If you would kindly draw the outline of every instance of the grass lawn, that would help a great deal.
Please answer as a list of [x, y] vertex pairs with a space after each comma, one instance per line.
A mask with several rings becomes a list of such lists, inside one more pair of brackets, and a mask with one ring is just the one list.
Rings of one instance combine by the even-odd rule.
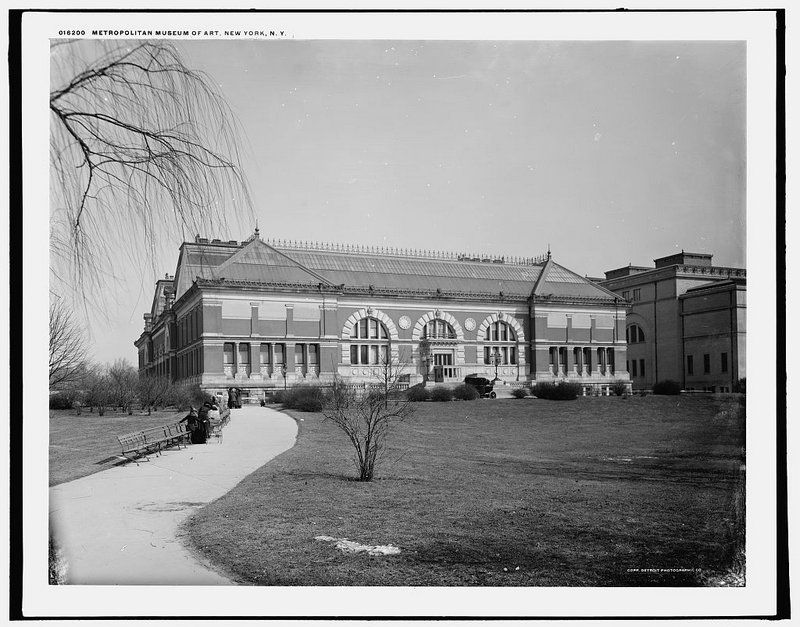
[[186, 412], [167, 411], [153, 412], [151, 416], [141, 412], [134, 412], [133, 416], [126, 413], [106, 411], [104, 416], [85, 411], [79, 416], [72, 410], [50, 410], [49, 485], [55, 485], [95, 473], [107, 469], [120, 460], [111, 457], [120, 453], [120, 448], [116, 436], [138, 430], [175, 422], [184, 416]]
[[[732, 397], [647, 397], [580, 398], [571, 402], [524, 399], [419, 404], [415, 416], [395, 429], [373, 483], [352, 481], [356, 473], [346, 437], [318, 414], [294, 414], [301, 419], [298, 444], [248, 477], [231, 492], [198, 512], [188, 523], [194, 544], [207, 556], [252, 584], [276, 585], [436, 585], [537, 586], [699, 585], [730, 568], [736, 512], [742, 515], [744, 419], [722, 410], [737, 405]], [[400, 555], [344, 554], [331, 543], [313, 539], [323, 535], [367, 544], [400, 546]], [[645, 573], [630, 569], [691, 569], [686, 571]]]

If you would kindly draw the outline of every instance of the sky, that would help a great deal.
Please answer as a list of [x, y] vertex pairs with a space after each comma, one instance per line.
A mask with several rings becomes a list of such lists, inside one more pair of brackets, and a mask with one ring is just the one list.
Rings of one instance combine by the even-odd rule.
[[[607, 270], [625, 265], [652, 265], [652, 259], [682, 250], [712, 253], [716, 265], [745, 267], [746, 72], [744, 43], [738, 42], [278, 41], [176, 41], [188, 66], [206, 72], [234, 110], [242, 130], [243, 167], [250, 185], [261, 237], [527, 256], [543, 254], [549, 246], [556, 261], [582, 275], [601, 276]], [[116, 309], [93, 331], [94, 357], [103, 362], [123, 356], [136, 363], [133, 342], [142, 330], [142, 314], [150, 308], [154, 278], [152, 268], [130, 269], [120, 283]], [[174, 272], [183, 235], [175, 233], [174, 247], [163, 252], [160, 275]], [[200, 234], [212, 238], [244, 240], [254, 225], [243, 224], [238, 232]]]

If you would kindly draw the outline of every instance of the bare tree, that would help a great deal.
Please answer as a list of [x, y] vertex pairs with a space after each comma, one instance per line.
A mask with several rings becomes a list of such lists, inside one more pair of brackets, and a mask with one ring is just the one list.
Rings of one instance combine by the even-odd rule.
[[112, 403], [112, 389], [110, 377], [108, 375], [107, 368], [102, 366], [96, 366], [88, 373], [85, 384], [85, 402], [91, 413], [96, 406], [99, 416], [103, 416], [107, 407]]
[[67, 386], [78, 382], [85, 376], [88, 358], [85, 338], [81, 328], [76, 322], [70, 312], [61, 301], [55, 301], [50, 305], [49, 318], [49, 385], [51, 389]]
[[227, 216], [251, 212], [249, 193], [241, 171], [235, 118], [211, 77], [188, 67], [175, 47], [166, 41], [137, 41], [111, 42], [56, 40], [51, 44], [51, 267], [52, 281], [61, 291], [75, 287], [83, 299], [114, 275], [115, 255], [123, 252], [139, 265], [146, 259], [155, 259], [155, 251], [174, 233], [192, 234], [226, 229]]
[[148, 415], [150, 415], [153, 408], [164, 404], [171, 391], [171, 385], [169, 381], [166, 377], [147, 376], [140, 376], [136, 387], [139, 400], [143, 409], [147, 409]]
[[121, 411], [126, 411], [131, 415], [133, 404], [137, 397], [137, 391], [138, 377], [137, 370], [125, 359], [117, 359], [107, 370], [107, 374], [110, 386], [111, 398], [114, 405], [120, 408]]
[[386, 359], [382, 369], [379, 383], [368, 385], [363, 389], [348, 383], [336, 376], [322, 413], [326, 420], [330, 420], [346, 434], [355, 451], [355, 462], [358, 469], [360, 481], [370, 481], [374, 478], [375, 467], [384, 452], [388, 436], [394, 423], [405, 420], [413, 414], [415, 408], [402, 397], [400, 381], [404, 369], [403, 365]]

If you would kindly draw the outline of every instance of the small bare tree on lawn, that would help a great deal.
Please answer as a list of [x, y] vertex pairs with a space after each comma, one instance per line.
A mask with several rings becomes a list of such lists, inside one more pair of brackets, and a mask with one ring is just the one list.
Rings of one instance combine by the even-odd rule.
[[414, 407], [403, 398], [400, 389], [400, 379], [403, 373], [402, 365], [386, 359], [381, 371], [381, 382], [368, 386], [364, 389], [353, 386], [336, 376], [323, 412], [325, 419], [330, 420], [346, 434], [355, 451], [355, 461], [358, 469], [360, 481], [371, 481], [374, 476], [375, 466], [385, 449], [387, 439], [393, 424], [406, 419], [414, 412]]

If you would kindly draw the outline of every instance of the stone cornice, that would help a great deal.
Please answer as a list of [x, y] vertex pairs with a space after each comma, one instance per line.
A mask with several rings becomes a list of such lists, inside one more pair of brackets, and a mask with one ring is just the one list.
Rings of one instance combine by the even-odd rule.
[[608, 289], [617, 290], [622, 288], [622, 286], [629, 287], [640, 284], [649, 283], [664, 278], [669, 278], [680, 275], [686, 277], [705, 277], [723, 279], [740, 277], [746, 279], [746, 269], [720, 266], [701, 266], [685, 264], [677, 264], [661, 268], [655, 268], [642, 272], [637, 272], [626, 276], [622, 276], [604, 280], [599, 284]]

